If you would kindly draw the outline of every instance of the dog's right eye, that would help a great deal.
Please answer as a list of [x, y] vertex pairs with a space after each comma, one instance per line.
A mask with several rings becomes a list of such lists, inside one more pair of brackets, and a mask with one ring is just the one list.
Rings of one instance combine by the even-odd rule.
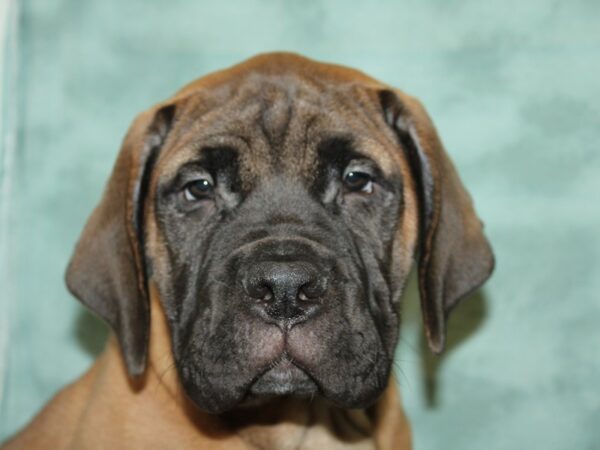
[[344, 178], [344, 184], [348, 191], [353, 192], [358, 192], [365, 193], [369, 194], [373, 192], [373, 179], [371, 175], [365, 172], [364, 172], [354, 170], [347, 173]]
[[214, 189], [212, 179], [206, 178], [200, 178], [187, 183], [184, 188], [184, 196], [186, 200], [191, 202], [206, 199], [211, 197]]

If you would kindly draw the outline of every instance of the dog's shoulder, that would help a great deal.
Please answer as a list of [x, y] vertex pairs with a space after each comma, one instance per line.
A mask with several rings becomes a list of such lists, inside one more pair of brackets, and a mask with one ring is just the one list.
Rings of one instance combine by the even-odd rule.
[[94, 365], [88, 372], [74, 382], [60, 390], [31, 421], [25, 428], [2, 445], [1, 450], [49, 448], [58, 450], [71, 448], [74, 436], [76, 436], [79, 421], [86, 407], [86, 401], [92, 388], [95, 369]]

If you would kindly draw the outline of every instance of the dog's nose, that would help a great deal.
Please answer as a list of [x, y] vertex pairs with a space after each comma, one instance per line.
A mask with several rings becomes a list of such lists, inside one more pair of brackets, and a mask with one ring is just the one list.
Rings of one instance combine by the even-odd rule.
[[279, 325], [288, 327], [308, 319], [316, 314], [322, 305], [322, 297], [327, 287], [327, 277], [319, 271], [318, 267], [306, 261], [293, 261], [289, 262], [275, 261], [264, 261], [252, 265], [247, 271], [241, 282], [245, 291], [252, 301], [252, 309], [267, 321], [275, 322]]

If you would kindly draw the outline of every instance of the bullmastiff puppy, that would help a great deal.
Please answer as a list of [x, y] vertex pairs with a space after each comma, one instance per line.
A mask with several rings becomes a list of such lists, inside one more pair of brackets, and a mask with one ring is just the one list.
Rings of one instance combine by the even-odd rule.
[[114, 332], [103, 354], [84, 376], [60, 392], [22, 432], [4, 445], [6, 449], [410, 449], [412, 436], [390, 373], [399, 331], [399, 308], [402, 291], [414, 260], [417, 265], [424, 330], [434, 353], [443, 350], [447, 315], [460, 299], [481, 285], [493, 270], [493, 255], [473, 206], [423, 106], [417, 100], [358, 71], [287, 53], [264, 54], [189, 84], [171, 98], [138, 115], [127, 134], [103, 196], [84, 229], [67, 270], [66, 282], [73, 295], [110, 325]]

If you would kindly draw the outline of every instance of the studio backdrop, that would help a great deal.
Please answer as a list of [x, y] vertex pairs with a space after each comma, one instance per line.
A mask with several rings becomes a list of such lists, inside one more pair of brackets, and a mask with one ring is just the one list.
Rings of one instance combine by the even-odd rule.
[[423, 100], [474, 201], [497, 256], [497, 268], [489, 284], [461, 304], [450, 318], [448, 348], [441, 357], [431, 355], [424, 342], [414, 278], [403, 299], [401, 339], [395, 366], [403, 402], [412, 423], [416, 450], [600, 449], [600, 107], [600, 2], [535, 0], [479, 1], [235, 0], [229, 1], [155, 0], [5, 0], [0, 3], [1, 67], [0, 223], [0, 441], [24, 425], [61, 387], [81, 374], [102, 350], [109, 329], [68, 294], [63, 280], [66, 264], [86, 218], [99, 198], [126, 130], [135, 115], [195, 78], [264, 51], [288, 50], [317, 59], [356, 67]]

